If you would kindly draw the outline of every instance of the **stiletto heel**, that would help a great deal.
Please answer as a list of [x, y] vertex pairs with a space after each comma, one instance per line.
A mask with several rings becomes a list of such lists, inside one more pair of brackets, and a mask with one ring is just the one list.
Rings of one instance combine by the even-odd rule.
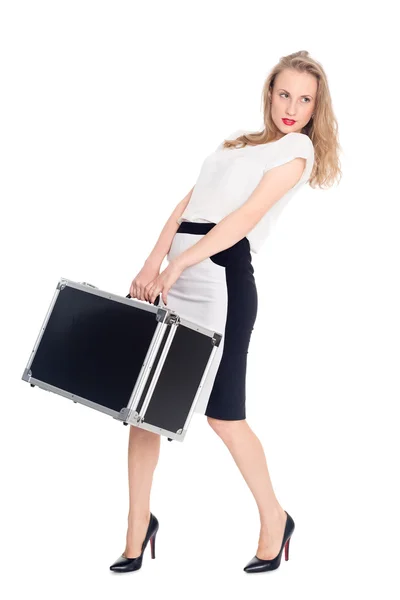
[[280, 550], [277, 556], [272, 559], [268, 559], [264, 560], [259, 558], [255, 555], [244, 568], [244, 571], [249, 572], [259, 572], [268, 571], [276, 569], [280, 566], [283, 549], [285, 547], [285, 560], [287, 561], [289, 557], [289, 543], [295, 527], [295, 524], [291, 516], [285, 511], [286, 515], [287, 515], [283, 538]]
[[150, 539], [151, 551], [151, 556], [153, 560], [155, 557], [155, 544], [156, 532]]
[[144, 541], [143, 541], [141, 554], [137, 557], [131, 558], [127, 557], [123, 554], [110, 566], [110, 570], [117, 572], [125, 572], [134, 571], [140, 569], [142, 565], [143, 555], [149, 541], [150, 541], [151, 553], [151, 557], [155, 559], [155, 538], [159, 527], [159, 523], [156, 517], [151, 513], [148, 527]]
[[289, 537], [285, 545], [285, 560], [287, 561], [289, 558], [289, 545], [291, 537], [290, 539]]

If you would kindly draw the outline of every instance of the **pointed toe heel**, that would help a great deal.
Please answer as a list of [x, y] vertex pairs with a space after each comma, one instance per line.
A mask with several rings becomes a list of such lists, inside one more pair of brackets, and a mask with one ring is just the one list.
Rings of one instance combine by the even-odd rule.
[[262, 560], [255, 555], [244, 568], [243, 570], [250, 573], [270, 571], [276, 569], [280, 566], [283, 549], [285, 549], [285, 560], [289, 560], [289, 543], [295, 527], [295, 524], [291, 516], [285, 511], [287, 516], [283, 538], [280, 550], [277, 556], [271, 559]]
[[131, 558], [127, 557], [123, 554], [110, 566], [110, 570], [114, 572], [128, 572], [140, 569], [142, 565], [144, 552], [150, 540], [151, 554], [151, 558], [155, 559], [155, 540], [159, 527], [159, 523], [156, 517], [151, 512], [149, 524], [144, 541], [143, 541], [141, 554], [137, 557]]

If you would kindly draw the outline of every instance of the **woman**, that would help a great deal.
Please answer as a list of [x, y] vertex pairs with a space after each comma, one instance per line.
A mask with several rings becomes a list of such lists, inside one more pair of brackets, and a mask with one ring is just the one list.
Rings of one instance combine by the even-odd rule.
[[[204, 161], [196, 184], [174, 210], [163, 229], [153, 250], [131, 285], [130, 296], [153, 303], [160, 293], [163, 303], [183, 317], [224, 334], [195, 410], [207, 416], [207, 421], [227, 446], [254, 496], [259, 510], [261, 527], [256, 554], [244, 568], [245, 572], [258, 572], [279, 568], [283, 547], [287, 561], [290, 538], [294, 530], [294, 521], [278, 502], [271, 483], [263, 447], [245, 420], [245, 383], [247, 352], [257, 313], [257, 296], [251, 252], [258, 252], [288, 201], [303, 184], [309, 181], [311, 186], [331, 184], [340, 171], [338, 158], [337, 125], [332, 109], [327, 80], [321, 65], [311, 58], [305, 50], [282, 58], [268, 76], [263, 88], [264, 130], [258, 133], [234, 132]], [[130, 506], [125, 551], [109, 569], [124, 572], [140, 569], [146, 544], [151, 541], [153, 559], [155, 537], [159, 524], [149, 508], [152, 479], [159, 455], [161, 435], [131, 426], [128, 453]], [[160, 266], [166, 254], [169, 264], [160, 274]]]

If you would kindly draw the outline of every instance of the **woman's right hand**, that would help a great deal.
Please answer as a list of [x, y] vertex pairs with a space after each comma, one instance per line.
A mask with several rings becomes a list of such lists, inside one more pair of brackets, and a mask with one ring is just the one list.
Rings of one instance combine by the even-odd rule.
[[136, 298], [141, 300], [148, 301], [148, 299], [144, 294], [144, 289], [147, 284], [158, 276], [160, 272], [160, 265], [146, 262], [143, 267], [133, 280], [131, 284], [129, 293], [132, 298]]

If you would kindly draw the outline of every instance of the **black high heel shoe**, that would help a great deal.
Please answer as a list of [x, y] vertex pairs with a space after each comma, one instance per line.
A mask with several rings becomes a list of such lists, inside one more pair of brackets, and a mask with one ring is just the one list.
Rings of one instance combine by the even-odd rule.
[[110, 566], [110, 570], [118, 572], [125, 572], [134, 571], [140, 569], [142, 565], [144, 551], [150, 539], [151, 549], [151, 556], [153, 560], [155, 557], [155, 540], [156, 534], [159, 528], [159, 523], [156, 517], [150, 512], [150, 517], [149, 524], [144, 541], [143, 541], [141, 554], [137, 557], [131, 558], [127, 557], [123, 554]]
[[295, 527], [295, 524], [291, 516], [285, 511], [287, 516], [283, 539], [280, 550], [277, 556], [271, 559], [266, 559], [264, 560], [260, 559], [255, 555], [244, 568], [244, 571], [249, 572], [259, 572], [268, 571], [276, 569], [280, 566], [283, 547], [285, 547], [285, 560], [289, 560], [289, 545], [290, 539]]

